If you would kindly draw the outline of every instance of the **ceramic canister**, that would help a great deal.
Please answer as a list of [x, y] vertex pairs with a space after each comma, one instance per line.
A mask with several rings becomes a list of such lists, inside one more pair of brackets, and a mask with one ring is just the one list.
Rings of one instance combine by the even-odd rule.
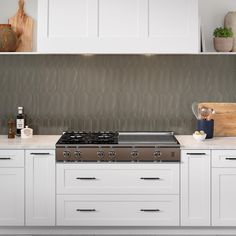
[[18, 42], [18, 39], [16, 34], [11, 27], [11, 25], [9, 24], [0, 24], [0, 52], [12, 52], [16, 51]]
[[232, 29], [234, 36], [234, 41], [233, 52], [236, 52], [236, 11], [234, 12], [230, 12], [225, 16], [225, 20], [224, 21], [225, 27], [230, 28]]

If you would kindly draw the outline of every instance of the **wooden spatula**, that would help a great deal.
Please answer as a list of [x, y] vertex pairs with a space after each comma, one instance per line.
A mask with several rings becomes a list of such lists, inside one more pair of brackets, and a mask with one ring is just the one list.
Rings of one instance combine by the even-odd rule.
[[25, 13], [24, 8], [24, 0], [19, 0], [18, 5], [19, 3], [19, 8], [15, 16], [11, 17], [9, 20], [9, 24], [11, 24], [12, 28], [17, 34], [19, 37], [19, 43], [18, 47], [16, 51], [19, 52], [27, 52], [32, 51], [33, 45], [33, 28], [34, 22], [33, 18], [32, 18]]

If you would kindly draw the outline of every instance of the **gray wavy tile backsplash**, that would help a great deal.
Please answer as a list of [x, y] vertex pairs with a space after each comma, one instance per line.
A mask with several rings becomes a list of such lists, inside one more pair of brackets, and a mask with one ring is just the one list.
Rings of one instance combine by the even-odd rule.
[[105, 56], [37, 55], [0, 56], [0, 134], [7, 134], [7, 120], [16, 115], [17, 106], [24, 106], [29, 125], [34, 129], [35, 134], [59, 134], [65, 130], [119, 130], [123, 131], [138, 130], [142, 131], [163, 130], [173, 130], [179, 134], [190, 134], [194, 130], [195, 120], [191, 110], [192, 101], [205, 101], [236, 102], [236, 56], [230, 56]]

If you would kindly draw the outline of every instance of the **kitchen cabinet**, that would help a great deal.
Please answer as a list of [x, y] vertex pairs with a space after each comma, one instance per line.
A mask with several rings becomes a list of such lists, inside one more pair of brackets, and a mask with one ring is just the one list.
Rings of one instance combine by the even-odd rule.
[[57, 183], [57, 225], [60, 226], [179, 226], [179, 163], [151, 163], [79, 163], [73, 164], [57, 163], [56, 167]]
[[0, 213], [0, 226], [24, 226], [24, 151], [18, 150], [1, 150], [0, 153]]
[[211, 217], [211, 158], [209, 150], [185, 150], [181, 152], [181, 226], [210, 226], [211, 222], [210, 215]]
[[212, 153], [212, 213], [212, 226], [236, 226], [236, 203], [235, 205], [236, 193], [235, 185], [236, 181], [236, 150], [213, 150]]
[[128, 53], [198, 53], [199, 49], [198, 3], [198, 0], [40, 0], [38, 3], [38, 51], [48, 53], [92, 53], [96, 54], [115, 53], [113, 54]]
[[178, 195], [57, 195], [57, 224], [61, 226], [179, 226], [179, 199]]
[[60, 194], [144, 194], [179, 194], [179, 163], [167, 164], [132, 164], [101, 164], [96, 163], [90, 164], [73, 164], [57, 164], [57, 193]]
[[26, 187], [26, 226], [55, 226], [55, 150], [26, 150]]

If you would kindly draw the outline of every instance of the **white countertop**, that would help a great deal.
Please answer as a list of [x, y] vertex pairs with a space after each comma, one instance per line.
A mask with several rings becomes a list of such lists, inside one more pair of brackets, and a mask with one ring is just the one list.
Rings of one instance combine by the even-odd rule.
[[[55, 145], [58, 140], [59, 140], [60, 136], [61, 135], [34, 135], [32, 139], [22, 139], [18, 137], [14, 139], [8, 139], [6, 135], [0, 135], [0, 149], [55, 149]], [[200, 142], [198, 142], [194, 139], [193, 139], [192, 135], [177, 135], [176, 137], [180, 143], [181, 145], [181, 149], [236, 149], [236, 137], [218, 137]]]
[[180, 143], [181, 145], [181, 149], [236, 149], [236, 137], [216, 137], [212, 139], [207, 139], [201, 142], [196, 141], [192, 136], [193, 135], [177, 135], [176, 137]]
[[0, 149], [55, 149], [55, 145], [58, 140], [59, 140], [60, 136], [61, 135], [34, 135], [33, 138], [27, 139], [23, 139], [19, 137], [17, 137], [14, 139], [8, 139], [6, 135], [0, 135]]

